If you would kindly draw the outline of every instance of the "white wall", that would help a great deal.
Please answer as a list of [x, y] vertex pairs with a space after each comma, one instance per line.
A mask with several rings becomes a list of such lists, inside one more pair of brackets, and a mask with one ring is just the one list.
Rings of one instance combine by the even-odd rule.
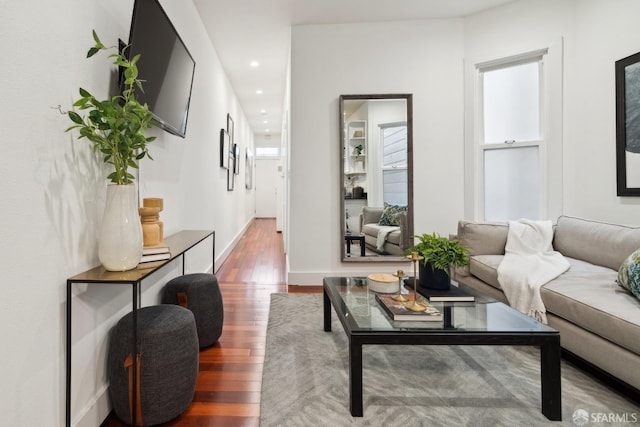
[[[28, 2], [4, 2], [0, 26], [0, 47], [6, 60], [0, 70], [2, 128], [0, 166], [2, 208], [0, 230], [3, 296], [0, 300], [0, 326], [4, 344], [0, 350], [1, 367], [0, 410], [3, 426], [64, 425], [65, 379], [65, 328], [66, 278], [97, 265], [97, 239], [105, 196], [104, 167], [93, 155], [86, 142], [74, 140], [62, 131], [70, 124], [54, 107], [68, 108], [77, 96], [77, 88], [82, 85], [100, 97], [107, 96], [113, 72], [105, 55], [88, 60], [84, 56], [92, 43], [91, 32], [94, 27], [105, 43], [116, 45], [118, 37], [127, 40], [134, 1], [97, 0], [89, 2], [62, 0], [54, 2], [40, 0]], [[228, 111], [234, 117], [238, 139], [242, 146], [253, 144], [251, 131], [191, 1], [161, 0], [197, 64], [186, 140], [158, 130], [151, 131], [159, 137], [150, 148], [154, 161], [143, 161], [140, 181], [141, 197], [164, 197], [165, 209], [161, 214], [167, 234], [186, 228], [216, 229], [216, 254], [218, 258], [249, 222], [253, 213], [252, 199], [245, 196], [243, 173], [234, 192], [226, 192], [226, 177], [218, 167], [218, 131], [225, 126]], [[108, 330], [129, 308], [130, 287], [101, 288], [77, 286], [74, 302], [74, 371], [73, 418], [81, 425], [98, 425], [106, 414], [104, 359]], [[159, 285], [176, 273], [171, 267], [151, 283], [145, 283], [144, 303], [156, 301]]]
[[[550, 185], [561, 185], [564, 197], [561, 209], [564, 214], [639, 226], [640, 198], [616, 197], [614, 61], [640, 51], [640, 28], [635, 21], [640, 14], [640, 2], [633, 0], [522, 0], [459, 20], [417, 21], [398, 23], [310, 26], [293, 27], [292, 36], [291, 170], [289, 279], [292, 283], [320, 284], [324, 275], [340, 275], [377, 270], [393, 271], [394, 266], [375, 264], [358, 265], [340, 263], [338, 250], [340, 243], [339, 187], [338, 96], [342, 94], [405, 92], [414, 93], [414, 193], [416, 233], [435, 231], [444, 234], [455, 232], [457, 220], [464, 217], [463, 177], [470, 172], [463, 167], [463, 61], [467, 58], [494, 56], [498, 58], [563, 40], [563, 96], [561, 120], [563, 142], [562, 181]], [[307, 194], [312, 194], [316, 203], [307, 203]]]
[[564, 41], [563, 118], [563, 175], [564, 214], [640, 226], [640, 198], [616, 197], [615, 120], [615, 61], [640, 51], [640, 27], [636, 22], [640, 12], [640, 2], [632, 0], [523, 0], [473, 17], [465, 19], [465, 57], [471, 57], [503, 52], [507, 53], [546, 43], [562, 37]]
[[462, 129], [463, 107], [463, 20], [420, 21], [343, 25], [300, 26], [292, 29], [291, 100], [291, 143], [289, 280], [293, 284], [321, 284], [325, 275], [369, 273], [375, 270], [394, 271], [395, 267], [389, 264], [343, 264], [340, 259], [340, 193], [341, 184], [340, 163], [342, 152], [339, 139], [338, 97], [343, 94], [410, 93], [414, 94], [414, 177], [415, 231], [448, 233], [454, 229], [463, 211]]

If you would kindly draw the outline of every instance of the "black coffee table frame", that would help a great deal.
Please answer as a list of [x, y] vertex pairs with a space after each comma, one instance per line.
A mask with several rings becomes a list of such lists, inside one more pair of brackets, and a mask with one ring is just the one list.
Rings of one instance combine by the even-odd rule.
[[[506, 345], [535, 346], [540, 348], [542, 412], [550, 421], [562, 421], [561, 388], [561, 356], [559, 332], [552, 330], [541, 332], [520, 332], [512, 331], [504, 332], [490, 331], [484, 332], [449, 329], [436, 329], [385, 331], [361, 330], [353, 316], [344, 314], [349, 311], [344, 301], [339, 294], [331, 280], [336, 278], [324, 278], [323, 289], [324, 331], [331, 332], [331, 311], [333, 306], [349, 340], [349, 380], [350, 410], [353, 417], [363, 417], [363, 384], [362, 353], [364, 345], [382, 344], [387, 345]], [[443, 308], [450, 306], [457, 303], [443, 303]], [[496, 301], [489, 304], [503, 304]]]

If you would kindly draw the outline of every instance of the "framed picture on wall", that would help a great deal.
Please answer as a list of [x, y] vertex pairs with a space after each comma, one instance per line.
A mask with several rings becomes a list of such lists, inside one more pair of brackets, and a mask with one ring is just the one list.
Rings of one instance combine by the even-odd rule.
[[227, 170], [227, 191], [233, 191], [235, 186], [235, 162], [236, 164], [235, 155], [235, 144], [231, 143], [231, 147], [228, 153], [228, 157], [229, 167]]
[[640, 196], [640, 52], [615, 62], [616, 94], [616, 159], [617, 181], [617, 196]]
[[245, 189], [252, 189], [253, 171], [253, 154], [251, 150], [247, 147], [245, 154]]
[[228, 112], [227, 117], [227, 132], [228, 132], [231, 144], [235, 142], [234, 136], [235, 138], [234, 129], [234, 122], [230, 114]]
[[239, 175], [240, 169], [240, 148], [238, 144], [233, 144], [234, 150], [233, 149], [234, 155], [234, 171], [235, 175]]
[[230, 168], [231, 169], [227, 169], [227, 191], [232, 191], [234, 190], [235, 182], [235, 175], [232, 169]]
[[220, 129], [220, 167], [225, 169], [229, 169], [230, 147], [230, 140], [229, 135], [225, 129]]

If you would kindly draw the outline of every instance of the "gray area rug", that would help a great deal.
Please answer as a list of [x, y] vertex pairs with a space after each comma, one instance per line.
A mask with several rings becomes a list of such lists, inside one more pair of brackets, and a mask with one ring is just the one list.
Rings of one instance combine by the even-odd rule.
[[363, 346], [364, 418], [352, 418], [349, 411], [348, 380], [348, 345], [346, 335], [334, 311], [332, 315], [332, 332], [323, 332], [322, 295], [273, 294], [271, 298], [261, 396], [261, 426], [464, 426], [619, 425], [640, 424], [640, 407], [563, 360], [562, 373], [563, 422], [549, 422], [541, 412], [539, 353], [534, 347], [450, 346]]

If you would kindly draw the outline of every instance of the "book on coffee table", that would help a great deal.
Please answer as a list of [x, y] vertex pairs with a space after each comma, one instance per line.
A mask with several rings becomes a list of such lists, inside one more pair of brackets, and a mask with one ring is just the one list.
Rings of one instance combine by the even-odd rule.
[[450, 286], [450, 290], [440, 290], [421, 288], [418, 289], [418, 292], [433, 302], [464, 302], [475, 301], [475, 297], [471, 294], [467, 293], [456, 286]]
[[443, 321], [443, 314], [438, 309], [427, 303], [428, 304], [425, 311], [418, 312], [407, 309], [402, 302], [398, 302], [392, 299], [393, 295], [386, 295], [376, 294], [375, 297], [378, 302], [392, 320], [397, 321]]

